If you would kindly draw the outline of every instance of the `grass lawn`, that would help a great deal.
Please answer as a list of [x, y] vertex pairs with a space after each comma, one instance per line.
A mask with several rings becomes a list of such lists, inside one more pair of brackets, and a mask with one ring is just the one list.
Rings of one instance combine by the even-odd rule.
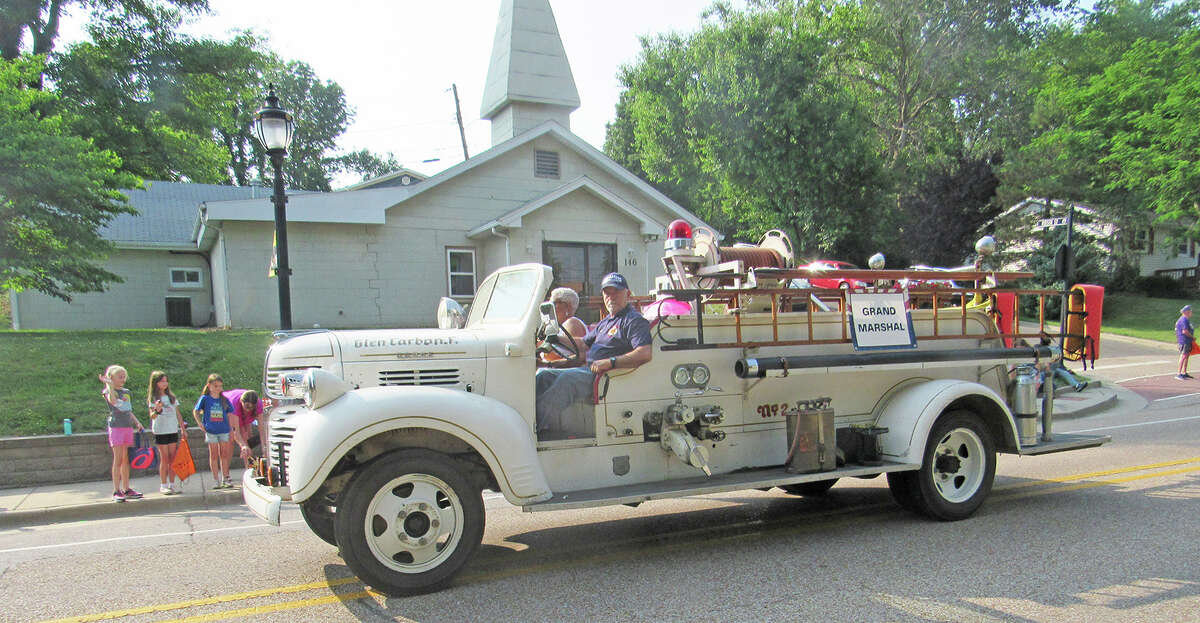
[[126, 367], [136, 416], [149, 428], [144, 404], [150, 371], [160, 369], [168, 373], [173, 391], [188, 412], [199, 396], [206, 376], [213, 371], [222, 375], [226, 388], [261, 389], [263, 357], [271, 341], [271, 331], [163, 329], [139, 329], [131, 330], [61, 331], [0, 331], [0, 415], [0, 436], [32, 435], [62, 433], [62, 419], [72, 418], [75, 432], [103, 431], [107, 410], [100, 393], [102, 386], [97, 377], [110, 363]]
[[1105, 296], [1102, 325], [1103, 331], [1121, 335], [1171, 343], [1175, 343], [1174, 325], [1179, 316], [1179, 311], [1182, 306], [1193, 302], [1186, 299], [1149, 298], [1141, 295], [1125, 293], [1114, 293]]

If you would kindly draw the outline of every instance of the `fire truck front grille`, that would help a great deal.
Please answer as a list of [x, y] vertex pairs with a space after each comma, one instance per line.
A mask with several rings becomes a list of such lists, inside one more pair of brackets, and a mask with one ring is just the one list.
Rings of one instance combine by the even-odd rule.
[[266, 394], [273, 399], [280, 399], [283, 397], [279, 383], [281, 375], [294, 371], [301, 371], [306, 370], [312, 367], [318, 367], [320, 366], [274, 366], [267, 368], [264, 380], [264, 386]]
[[426, 369], [422, 370], [388, 370], [379, 372], [379, 386], [408, 386], [417, 385], [450, 386], [459, 384], [461, 375], [459, 369]]
[[278, 467], [280, 476], [280, 485], [286, 486], [289, 482], [290, 460], [290, 451], [296, 428], [272, 421], [270, 431], [270, 453], [271, 465]]

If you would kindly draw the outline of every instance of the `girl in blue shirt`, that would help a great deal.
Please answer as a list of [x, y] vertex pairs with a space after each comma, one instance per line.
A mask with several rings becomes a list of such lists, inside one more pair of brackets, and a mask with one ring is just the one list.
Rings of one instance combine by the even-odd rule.
[[215, 483], [213, 489], [233, 488], [233, 484], [230, 475], [231, 450], [230, 441], [230, 417], [234, 410], [229, 401], [222, 396], [223, 381], [220, 375], [213, 373], [208, 376], [201, 396], [194, 407], [193, 414], [197, 424], [204, 432], [209, 451], [209, 461]]

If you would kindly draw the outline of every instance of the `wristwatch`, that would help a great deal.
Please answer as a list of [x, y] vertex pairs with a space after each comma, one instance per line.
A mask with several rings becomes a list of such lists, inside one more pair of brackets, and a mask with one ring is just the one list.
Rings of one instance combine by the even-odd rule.
[[609, 360], [611, 368], [611, 369], [615, 369], [617, 366], [617, 358], [615, 357], [610, 357]]

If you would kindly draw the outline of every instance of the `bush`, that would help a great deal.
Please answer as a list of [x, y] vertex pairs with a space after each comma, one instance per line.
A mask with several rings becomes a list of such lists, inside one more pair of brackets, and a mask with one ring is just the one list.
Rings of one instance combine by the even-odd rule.
[[1156, 275], [1152, 276], [1141, 277], [1136, 280], [1136, 286], [1138, 290], [1153, 298], [1163, 298], [1180, 299], [1187, 298], [1188, 294], [1181, 281], [1164, 275]]

